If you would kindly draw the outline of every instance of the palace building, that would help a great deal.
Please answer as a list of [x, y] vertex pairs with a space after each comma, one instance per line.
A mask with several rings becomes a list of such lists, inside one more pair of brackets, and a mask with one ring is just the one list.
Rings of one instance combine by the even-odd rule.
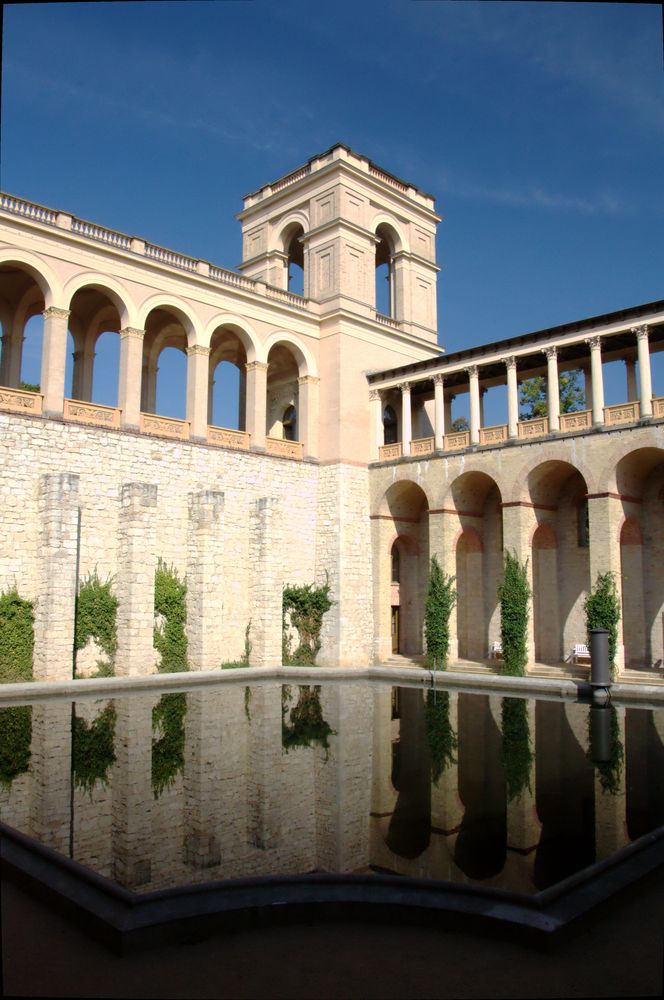
[[[118, 606], [117, 676], [153, 672], [154, 570], [161, 558], [187, 577], [187, 630], [191, 670], [210, 670], [240, 658], [249, 626], [253, 665], [277, 665], [282, 657], [282, 586], [330, 582], [333, 607], [325, 617], [319, 663], [357, 667], [423, 653], [424, 599], [431, 556], [457, 579], [451, 660], [486, 669], [501, 633], [497, 591], [506, 549], [527, 561], [533, 595], [528, 644], [530, 671], [569, 669], [575, 645], [586, 642], [584, 600], [599, 573], [614, 571], [622, 604], [618, 673], [637, 678], [664, 665], [664, 399], [653, 394], [650, 355], [664, 348], [664, 301], [627, 306], [623, 310], [447, 354], [438, 347], [434, 199], [341, 144], [245, 197], [241, 213], [243, 259], [236, 272], [7, 194], [0, 195], [0, 447], [5, 531], [0, 538], [0, 587], [36, 601], [34, 679], [71, 678], [75, 600], [79, 581], [93, 572], [113, 577]], [[186, 354], [186, 420], [157, 413], [160, 354], [170, 346]], [[119, 337], [116, 407], [94, 401], [95, 346], [102, 333]], [[213, 425], [215, 374], [224, 361], [239, 371], [239, 414], [232, 428]], [[44, 317], [39, 392], [20, 387], [25, 324], [40, 314]], [[519, 383], [537, 375], [547, 380], [547, 416], [519, 419]], [[559, 373], [581, 371], [586, 405], [573, 413], [560, 411]], [[603, 363], [625, 361], [624, 401], [604, 405]], [[483, 392], [504, 384], [507, 408], [501, 424], [485, 426]], [[468, 429], [452, 426], [452, 399], [468, 392]], [[302, 268], [303, 295], [289, 291], [289, 277]], [[67, 353], [73, 353], [72, 393], [65, 395]]]

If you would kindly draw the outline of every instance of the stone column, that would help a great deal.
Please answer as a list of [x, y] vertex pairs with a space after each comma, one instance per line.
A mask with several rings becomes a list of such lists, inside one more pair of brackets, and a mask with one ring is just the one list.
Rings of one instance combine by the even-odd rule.
[[601, 337], [595, 336], [584, 341], [590, 346], [591, 362], [592, 394], [592, 421], [594, 426], [600, 426], [604, 424], [604, 401], [603, 376], [601, 354]]
[[[590, 586], [594, 589], [599, 574], [610, 572], [614, 574], [620, 605], [622, 609], [622, 585], [620, 543], [620, 526], [624, 515], [622, 502], [619, 497], [606, 493], [588, 495]], [[622, 641], [622, 620], [618, 630], [618, 641], [616, 653], [616, 673], [621, 673], [624, 669], [624, 645]]]
[[153, 642], [154, 612], [154, 580], [156, 565], [156, 535], [157, 485], [143, 483], [128, 483], [120, 488], [118, 564], [116, 591], [118, 600], [117, 621], [117, 649], [115, 671], [117, 676], [131, 676], [149, 674], [156, 672]]
[[299, 430], [298, 438], [304, 443], [304, 458], [318, 458], [319, 394], [319, 377], [307, 375], [298, 378]]
[[152, 814], [154, 799], [151, 779], [152, 765], [152, 712], [158, 700], [153, 694], [136, 693], [130, 697], [116, 700], [115, 749], [116, 760], [112, 774], [112, 834], [113, 878], [128, 889], [151, 882], [152, 834]]
[[79, 535], [79, 476], [67, 473], [40, 476], [39, 509], [40, 527], [39, 558], [39, 591], [35, 610], [33, 674], [35, 680], [67, 680], [73, 677], [73, 658], [75, 607], [77, 583]]
[[281, 575], [281, 514], [279, 501], [275, 498], [265, 497], [253, 502], [251, 506], [250, 539], [250, 600], [252, 659], [255, 666], [271, 666], [280, 664], [282, 659], [282, 601], [283, 581]]
[[223, 659], [222, 638], [224, 523], [224, 493], [215, 491], [202, 491], [188, 495], [189, 511], [187, 577], [187, 619], [186, 628], [190, 669], [194, 671], [219, 669]]
[[[239, 387], [238, 410], [238, 429], [242, 431], [246, 431], [247, 386], [247, 381], [246, 368], [243, 366], [239, 366]], [[212, 388], [213, 382], [210, 391], [210, 411], [212, 407]]]
[[557, 349], [554, 345], [543, 349], [547, 359], [547, 399], [549, 432], [558, 432], [560, 428], [560, 397], [559, 380], [557, 360]]
[[[454, 541], [460, 525], [459, 516], [454, 512], [442, 510], [431, 510], [429, 514], [429, 553], [431, 557], [436, 555], [443, 572], [450, 576], [456, 576], [456, 552]], [[449, 631], [450, 639], [449, 664], [458, 661], [458, 642], [457, 607], [456, 602], [450, 614]]]
[[[207, 419], [208, 425], [213, 425], [213, 395], [215, 383], [214, 372], [211, 365], [209, 366], [208, 375], [208, 385], [207, 408]], [[240, 420], [239, 426], [242, 430], [241, 420]], [[242, 407], [240, 407], [240, 408], [242, 412]]]
[[371, 424], [373, 437], [372, 444], [372, 459], [377, 461], [380, 457], [380, 447], [384, 444], [383, 410], [382, 395], [380, 391], [376, 390], [370, 390], [369, 396], [371, 416]]
[[266, 443], [267, 364], [255, 361], [246, 365], [246, 428], [251, 436], [251, 447], [256, 450], [265, 451]]
[[469, 377], [470, 415], [470, 445], [479, 444], [480, 416], [480, 400], [478, 370], [478, 366], [472, 365], [465, 369]]
[[120, 353], [118, 387], [118, 406], [121, 410], [121, 425], [126, 428], [138, 429], [140, 423], [141, 401], [143, 344], [145, 331], [136, 328], [126, 327], [120, 331]]
[[49, 307], [43, 312], [44, 322], [41, 371], [41, 391], [44, 395], [43, 412], [46, 416], [62, 416], [63, 412], [66, 361], [66, 352], [69, 311], [54, 307]]
[[646, 324], [631, 330], [636, 333], [639, 371], [640, 395], [640, 418], [652, 417], [652, 386], [650, 358], [648, 339], [649, 329]]
[[209, 348], [201, 345], [195, 345], [187, 349], [187, 386], [186, 407], [187, 419], [190, 423], [190, 437], [195, 440], [207, 441], [208, 391]]
[[444, 446], [444, 436], [446, 432], [445, 410], [444, 399], [444, 377], [441, 373], [433, 375], [434, 389], [434, 428], [435, 440], [434, 444], [435, 450], [443, 450]]
[[515, 356], [509, 356], [505, 361], [507, 372], [507, 389], [508, 411], [508, 439], [518, 439], [518, 397], [517, 374], [517, 362]]
[[636, 379], [636, 367], [634, 358], [625, 358], [627, 392], [627, 399], [630, 403], [636, 401], [638, 397]]
[[402, 394], [402, 456], [410, 455], [411, 451], [412, 427], [411, 396], [411, 387], [409, 382], [404, 382], [398, 386]]

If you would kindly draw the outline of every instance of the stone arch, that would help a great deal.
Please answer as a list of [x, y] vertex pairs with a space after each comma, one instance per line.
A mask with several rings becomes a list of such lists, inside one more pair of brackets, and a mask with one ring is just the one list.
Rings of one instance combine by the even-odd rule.
[[[197, 317], [186, 303], [176, 297], [157, 293], [142, 303], [139, 312], [139, 324], [145, 331], [143, 342], [143, 368], [141, 394], [141, 411], [148, 413], [157, 413], [181, 419], [189, 412], [188, 382], [189, 350], [196, 346], [201, 346], [201, 332]], [[176, 349], [165, 356], [162, 368], [162, 380], [168, 372], [169, 381], [169, 392], [166, 402], [158, 401], [158, 375], [162, 353], [170, 348]], [[180, 356], [184, 354], [184, 362]]]
[[117, 406], [119, 394], [120, 348], [120, 330], [128, 326], [135, 315], [135, 309], [122, 296], [123, 290], [113, 278], [106, 282], [104, 276], [89, 272], [76, 275], [64, 289], [68, 296], [69, 330], [73, 340], [73, 369], [70, 395], [73, 399]]
[[[530, 501], [530, 489], [529, 482], [531, 474], [540, 468], [544, 464], [538, 459], [541, 452], [537, 449], [532, 449], [527, 460], [518, 469], [509, 487], [505, 489], [506, 497], [504, 502]], [[601, 489], [597, 475], [586, 461], [581, 459], [575, 454], [573, 463], [570, 462], [570, 447], [552, 445], [547, 442], [547, 462], [556, 462], [564, 464], [575, 470], [581, 475], [587, 486], [586, 492], [594, 492]]]
[[78, 274], [68, 280], [63, 289], [65, 300], [68, 304], [66, 308], [70, 309], [73, 298], [78, 291], [88, 287], [98, 290], [111, 300], [117, 309], [120, 319], [121, 328], [132, 326], [136, 327], [138, 323], [136, 306], [130, 295], [123, 285], [113, 277], [98, 272], [86, 271]]
[[208, 424], [245, 431], [247, 426], [246, 397], [246, 385], [247, 365], [255, 360], [257, 339], [254, 330], [242, 320], [227, 314], [209, 322], [204, 332], [204, 337], [210, 348], [208, 371]]
[[43, 354], [43, 319], [41, 314], [50, 307], [62, 308], [64, 299], [60, 284], [50, 267], [34, 254], [11, 248], [0, 250], [0, 298], [2, 302], [2, 356], [0, 360], [0, 384], [12, 388], [18, 388], [22, 380], [29, 382], [43, 382], [41, 369]]
[[150, 314], [156, 310], [162, 310], [175, 316], [182, 326], [185, 332], [187, 340], [187, 347], [200, 346], [209, 346], [202, 337], [200, 321], [189, 303], [179, 297], [168, 294], [157, 293], [151, 296], [140, 304], [138, 311], [138, 327], [145, 330], [145, 325]]
[[307, 375], [318, 377], [317, 363], [309, 347], [294, 335], [287, 331], [274, 329], [263, 343], [260, 355], [257, 360], [268, 362], [268, 356], [273, 347], [279, 344], [285, 345], [291, 352], [295, 358], [298, 368], [299, 377]]
[[392, 232], [394, 236], [394, 241], [392, 249], [394, 253], [404, 251], [408, 252], [410, 249], [409, 243], [404, 230], [399, 222], [391, 215], [384, 212], [379, 212], [373, 217], [369, 227], [370, 231], [375, 235], [379, 227], [384, 226], [389, 228]]
[[17, 264], [30, 274], [41, 290], [44, 298], [44, 308], [54, 307], [65, 308], [62, 304], [65, 298], [61, 284], [48, 264], [36, 255], [22, 250], [10, 248], [2, 248], [0, 252], [0, 269], [9, 264]]
[[215, 316], [208, 321], [203, 330], [201, 340], [204, 345], [210, 346], [214, 334], [218, 329], [226, 328], [232, 331], [242, 343], [246, 352], [247, 364], [259, 360], [260, 346], [260, 339], [251, 324], [243, 317], [239, 317], [234, 314], [224, 313]]

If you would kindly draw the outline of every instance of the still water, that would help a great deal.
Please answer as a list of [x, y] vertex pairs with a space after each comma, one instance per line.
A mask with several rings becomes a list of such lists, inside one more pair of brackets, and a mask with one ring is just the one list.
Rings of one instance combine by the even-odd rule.
[[140, 693], [99, 701], [54, 700], [0, 710], [0, 816], [4, 822], [124, 886], [140, 892], [230, 878], [322, 872], [362, 873], [385, 872], [535, 893], [613, 853], [664, 823], [664, 711], [612, 706], [600, 708], [582, 704], [385, 686], [362, 681], [313, 687], [275, 683], [197, 687], [183, 693]]

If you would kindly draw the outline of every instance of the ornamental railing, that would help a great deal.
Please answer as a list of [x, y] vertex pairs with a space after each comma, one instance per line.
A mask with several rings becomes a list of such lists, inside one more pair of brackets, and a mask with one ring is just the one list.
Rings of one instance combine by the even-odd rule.
[[4, 387], [0, 387], [0, 409], [24, 414], [41, 415], [43, 410], [43, 394]]
[[266, 450], [269, 455], [284, 457], [295, 459], [302, 459], [303, 455], [303, 444], [302, 442], [266, 437]]
[[209, 444], [220, 446], [237, 450], [250, 450], [251, 435], [246, 432], [238, 431], [209, 425], [207, 429], [207, 440]]
[[121, 410], [117, 408], [70, 399], [65, 399], [63, 414], [65, 419], [88, 425], [107, 427], [119, 429], [121, 424]]
[[630, 401], [630, 402], [608, 406], [604, 408], [604, 417], [605, 425], [609, 426], [613, 426], [621, 424], [632, 423], [638, 421], [640, 414], [640, 404], [636, 401]]
[[179, 440], [188, 440], [190, 435], [190, 422], [185, 420], [180, 420], [153, 414], [140, 413], [140, 430], [142, 433], [167, 437]]

